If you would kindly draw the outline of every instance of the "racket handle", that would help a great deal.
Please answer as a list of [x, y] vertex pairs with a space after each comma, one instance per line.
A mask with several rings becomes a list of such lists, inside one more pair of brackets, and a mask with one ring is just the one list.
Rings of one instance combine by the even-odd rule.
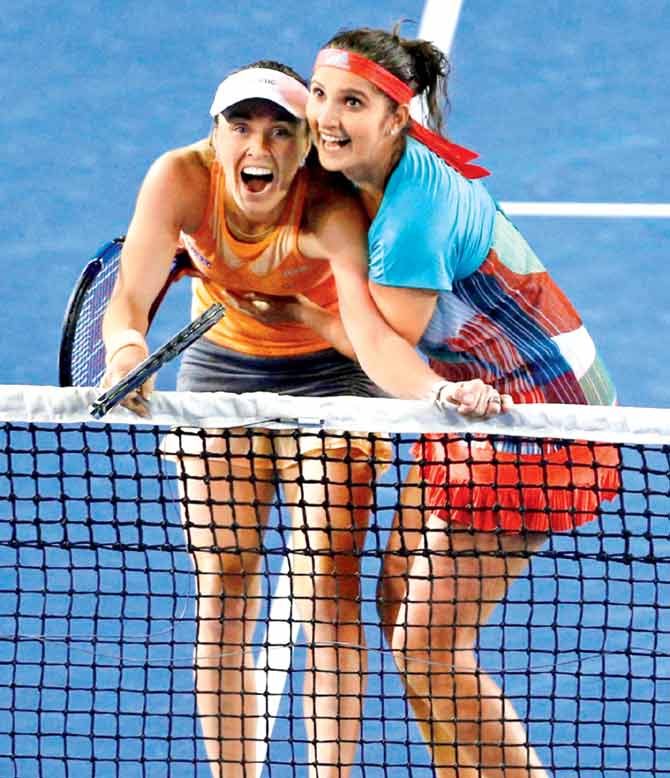
[[191, 322], [137, 366], [115, 385], [100, 395], [89, 407], [89, 411], [94, 418], [100, 419], [110, 410], [121, 402], [133, 391], [140, 387], [165, 364], [169, 362], [184, 351], [190, 345], [219, 321], [225, 313], [225, 306], [220, 303], [215, 303], [202, 314]]

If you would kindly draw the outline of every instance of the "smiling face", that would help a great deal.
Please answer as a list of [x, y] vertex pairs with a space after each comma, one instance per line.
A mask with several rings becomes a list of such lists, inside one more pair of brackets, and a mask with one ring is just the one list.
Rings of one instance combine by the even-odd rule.
[[317, 68], [312, 78], [307, 106], [307, 117], [322, 167], [332, 171], [339, 171], [356, 183], [376, 182], [386, 176], [396, 153], [399, 133], [407, 122], [407, 112], [405, 106], [397, 106], [368, 81], [362, 77], [344, 70], [328, 66]]
[[226, 201], [246, 223], [268, 225], [280, 213], [294, 178], [309, 148], [309, 136], [304, 122], [292, 119], [277, 106], [265, 100], [253, 100], [238, 104], [218, 118], [214, 136], [214, 142], [217, 158], [222, 166], [226, 182]]

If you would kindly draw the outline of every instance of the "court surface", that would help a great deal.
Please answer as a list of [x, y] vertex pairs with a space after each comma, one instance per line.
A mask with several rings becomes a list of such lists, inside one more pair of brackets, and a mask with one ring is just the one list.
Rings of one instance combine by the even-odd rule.
[[[0, 62], [11, 77], [3, 79], [0, 136], [3, 152], [3, 182], [0, 192], [3, 290], [3, 336], [0, 340], [0, 382], [55, 384], [55, 356], [60, 321], [67, 296], [85, 258], [107, 239], [125, 231], [139, 184], [150, 162], [163, 151], [189, 142], [208, 133], [208, 107], [215, 87], [226, 71], [263, 57], [281, 58], [307, 75], [319, 45], [341, 26], [386, 26], [401, 18], [420, 20], [424, 4], [418, 0], [388, 0], [384, 4], [346, 0], [305, 5], [301, 0], [285, 0], [280, 14], [272, 0], [248, 3], [243, 16], [231, 5], [194, 0], [184, 5], [157, 2], [17, 2], [6, 8], [0, 30]], [[503, 201], [668, 202], [670, 115], [669, 54], [666, 37], [670, 11], [665, 0], [612, 0], [606, 3], [548, 2], [539, 7], [533, 0], [464, 0], [454, 38], [450, 134], [478, 151], [493, 173], [488, 186]], [[577, 306], [602, 351], [619, 388], [621, 404], [667, 406], [670, 402], [670, 375], [663, 337], [670, 323], [666, 267], [670, 243], [670, 220], [556, 219], [517, 217], [516, 221]], [[155, 344], [186, 318], [187, 305], [175, 302], [160, 318]], [[166, 371], [161, 386], [170, 387], [174, 377]]]

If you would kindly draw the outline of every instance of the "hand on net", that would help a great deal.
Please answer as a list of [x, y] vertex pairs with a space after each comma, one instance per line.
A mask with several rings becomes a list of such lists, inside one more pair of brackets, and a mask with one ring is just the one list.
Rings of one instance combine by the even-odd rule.
[[228, 290], [226, 302], [238, 310], [263, 323], [274, 324], [299, 320], [298, 310], [301, 304], [300, 296], [284, 296], [266, 295], [252, 292], [244, 293], [239, 293]]
[[[102, 389], [106, 390], [114, 386], [143, 361], [147, 355], [145, 350], [136, 346], [127, 346], [115, 354], [108, 365], [100, 385]], [[121, 401], [121, 405], [127, 408], [142, 417], [146, 417], [150, 414], [149, 405], [149, 400], [155, 384], [155, 376], [151, 376], [140, 388], [131, 392]]]
[[469, 381], [457, 382], [443, 381], [434, 388], [435, 404], [442, 410], [456, 406], [457, 411], [465, 416], [489, 418], [511, 409], [515, 403], [509, 394], [500, 394], [497, 390], [477, 378]]

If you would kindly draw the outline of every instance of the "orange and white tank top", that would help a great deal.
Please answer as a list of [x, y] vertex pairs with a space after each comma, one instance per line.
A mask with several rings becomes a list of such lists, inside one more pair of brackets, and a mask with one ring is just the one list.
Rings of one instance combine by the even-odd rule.
[[[226, 302], [226, 289], [238, 293], [253, 292], [272, 295], [303, 294], [320, 306], [332, 312], [337, 312], [336, 288], [328, 260], [310, 259], [300, 254], [297, 245], [308, 182], [308, 172], [302, 169], [295, 178], [281, 216], [274, 230], [259, 242], [249, 243], [238, 240], [231, 233], [226, 223], [223, 197], [225, 182], [220, 164], [214, 158], [210, 171], [210, 192], [206, 213], [198, 230], [192, 236], [182, 232], [181, 239], [198, 273], [193, 282], [192, 316], [198, 316], [214, 302]], [[252, 355], [267, 356], [300, 355], [330, 348], [330, 344], [305, 325], [292, 322], [273, 324], [262, 323], [228, 305], [226, 314], [205, 336], [225, 348]]]

